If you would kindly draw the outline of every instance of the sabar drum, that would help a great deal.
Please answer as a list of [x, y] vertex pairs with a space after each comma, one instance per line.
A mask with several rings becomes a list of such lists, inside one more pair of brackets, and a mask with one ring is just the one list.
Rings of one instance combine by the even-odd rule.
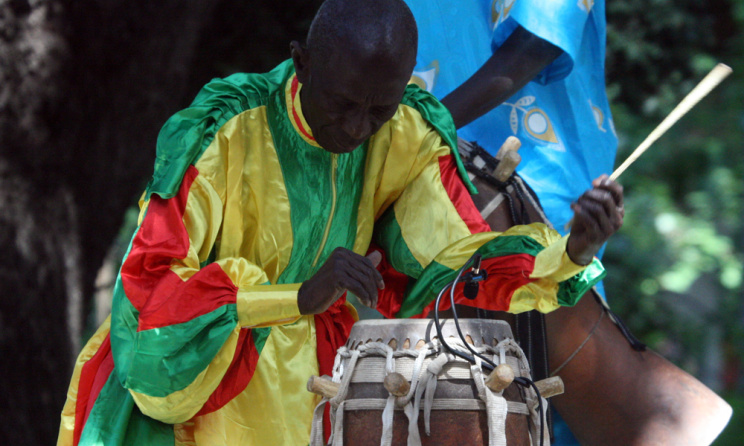
[[[514, 383], [496, 393], [484, 385], [489, 373], [480, 367], [480, 359], [474, 364], [451, 353], [440, 343], [433, 320], [366, 320], [355, 323], [345, 346], [338, 350], [332, 380], [324, 381], [331, 389], [314, 413], [312, 444], [323, 445], [322, 424], [323, 411], [326, 401], [331, 404], [332, 435], [329, 443], [335, 445], [509, 445], [537, 445], [540, 425], [537, 394], [530, 388], [523, 388]], [[507, 322], [492, 320], [459, 319], [460, 329], [471, 348], [496, 364], [508, 363], [516, 376], [530, 377], [529, 365], [522, 351], [513, 339], [510, 327]], [[442, 322], [442, 336], [451, 347], [467, 353], [451, 318]], [[542, 399], [542, 407], [548, 407]]]

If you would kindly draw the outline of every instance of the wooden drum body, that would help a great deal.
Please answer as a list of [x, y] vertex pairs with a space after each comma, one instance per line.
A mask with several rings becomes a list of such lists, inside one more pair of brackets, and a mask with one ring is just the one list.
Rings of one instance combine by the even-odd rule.
[[[563, 307], [545, 316], [549, 372], [559, 374], [565, 384], [565, 393], [552, 399], [552, 403], [581, 443], [585, 445], [643, 445], [650, 444], [709, 445], [725, 427], [732, 413], [730, 406], [701, 382], [650, 350], [633, 348], [614, 322], [612, 313], [593, 296], [593, 290], [585, 295], [574, 308]], [[514, 175], [506, 188], [499, 189], [491, 179], [484, 177], [483, 172], [494, 170], [492, 160], [474, 145], [460, 140], [459, 150], [480, 194], [473, 196], [476, 206], [494, 231], [503, 231], [515, 224], [513, 216], [526, 216], [528, 221], [549, 223], [533, 194], [518, 176]], [[457, 312], [462, 317], [477, 317], [473, 308], [459, 306]], [[504, 313], [494, 316], [513, 322], [513, 316]]]
[[[353, 327], [347, 344], [339, 350], [334, 369], [333, 381], [340, 383], [338, 393], [331, 401], [333, 432], [332, 444], [357, 445], [454, 445], [463, 446], [496, 444], [505, 439], [507, 445], [530, 445], [530, 436], [538, 435], [537, 397], [533, 391], [513, 383], [501, 392], [494, 392], [483, 385], [488, 372], [450, 353], [439, 343], [434, 320], [368, 320], [357, 322]], [[472, 347], [497, 364], [504, 362], [512, 367], [515, 376], [530, 377], [529, 366], [521, 350], [513, 340], [509, 325], [503, 321], [460, 319], [460, 328]], [[442, 335], [449, 345], [466, 353], [451, 319], [442, 322]], [[401, 383], [389, 385], [384, 380], [393, 373], [402, 375]], [[536, 437], [532, 444], [539, 444]]]

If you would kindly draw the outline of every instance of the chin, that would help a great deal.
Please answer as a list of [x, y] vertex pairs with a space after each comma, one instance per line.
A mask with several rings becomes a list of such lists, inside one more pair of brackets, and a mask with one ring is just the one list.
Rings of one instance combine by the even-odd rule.
[[317, 140], [318, 144], [325, 150], [332, 153], [339, 154], [349, 153], [353, 151], [362, 144], [361, 143], [357, 145], [353, 146], [345, 146], [338, 143], [335, 138], [330, 138], [325, 141]]

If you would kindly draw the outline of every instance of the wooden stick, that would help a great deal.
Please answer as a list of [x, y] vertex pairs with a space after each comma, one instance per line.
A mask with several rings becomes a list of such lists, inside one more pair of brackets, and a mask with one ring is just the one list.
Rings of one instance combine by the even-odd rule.
[[564, 393], [565, 389], [564, 384], [561, 378], [557, 376], [554, 376], [535, 382], [535, 385], [538, 389], [542, 397], [547, 399], [553, 396], [559, 395]]
[[518, 151], [521, 146], [521, 141], [517, 137], [513, 136], [509, 136], [502, 145], [498, 151], [495, 157], [497, 160], [501, 160], [505, 154], [509, 151]]
[[515, 150], [507, 150], [492, 174], [498, 181], [505, 182], [513, 173], [521, 160], [521, 156]]
[[515, 377], [513, 369], [508, 364], [502, 363], [497, 366], [488, 376], [485, 381], [485, 385], [494, 392], [498, 392], [509, 386], [513, 381]]
[[389, 393], [395, 396], [406, 396], [410, 389], [410, 383], [406, 380], [404, 376], [396, 372], [392, 372], [387, 375], [384, 379], [383, 385]]
[[331, 399], [337, 395], [340, 385], [340, 384], [333, 382], [330, 377], [325, 375], [323, 376], [311, 376], [307, 383], [307, 390], [311, 392], [322, 396], [326, 398]]
[[731, 73], [732, 69], [726, 65], [719, 63], [698, 84], [649, 135], [615, 171], [610, 175], [610, 180], [614, 181], [644, 152], [661, 136], [704, 97]]

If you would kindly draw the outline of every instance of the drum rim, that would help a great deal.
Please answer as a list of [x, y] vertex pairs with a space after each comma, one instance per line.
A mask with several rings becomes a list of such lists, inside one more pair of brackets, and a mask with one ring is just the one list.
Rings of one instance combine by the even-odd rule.
[[[393, 339], [400, 342], [408, 338], [412, 346], [422, 339], [428, 343], [437, 337], [436, 328], [433, 319], [372, 319], [358, 321], [353, 325], [346, 344], [348, 348], [354, 348], [360, 344], [368, 342], [378, 342], [388, 343]], [[510, 325], [506, 321], [481, 319], [458, 319], [463, 335], [470, 335], [475, 346], [479, 346], [484, 344], [493, 345], [494, 340], [498, 342], [507, 338], [514, 339]], [[454, 320], [448, 319], [440, 319], [443, 336], [447, 339], [458, 338]], [[487, 337], [491, 342], [484, 341]]]

